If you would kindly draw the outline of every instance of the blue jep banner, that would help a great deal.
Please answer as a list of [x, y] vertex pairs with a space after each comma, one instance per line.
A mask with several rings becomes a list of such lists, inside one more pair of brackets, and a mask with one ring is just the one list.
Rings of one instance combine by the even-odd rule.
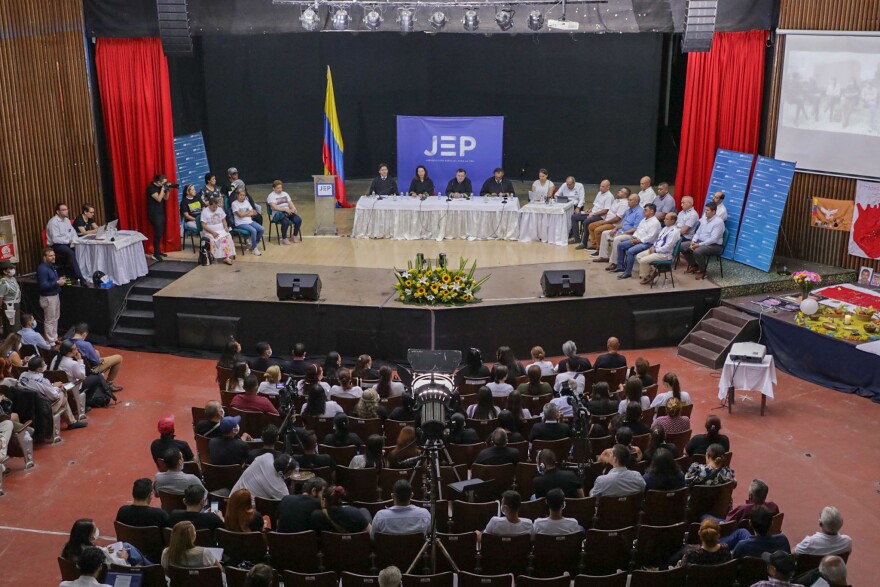
[[778, 234], [795, 169], [796, 163], [759, 156], [751, 182], [740, 229], [734, 260], [765, 271], [769, 270], [772, 264]]
[[177, 169], [177, 178], [181, 188], [178, 192], [178, 200], [182, 199], [184, 191], [183, 187], [188, 184], [195, 184], [197, 193], [204, 185], [204, 175], [210, 171], [207, 159], [204, 141], [201, 131], [191, 134], [174, 138], [174, 146]]
[[752, 165], [755, 156], [753, 154], [737, 152], [723, 149], [718, 149], [706, 197], [706, 202], [710, 202], [716, 192], [723, 191], [725, 195], [723, 202], [728, 214], [725, 224], [729, 235], [728, 244], [721, 256], [727, 259], [733, 259], [745, 197]]
[[476, 192], [485, 180], [492, 175], [494, 168], [501, 167], [504, 117], [431, 117], [397, 116], [397, 149], [398, 157], [396, 174], [400, 191], [407, 190], [418, 165], [424, 165], [438, 192], [443, 192], [449, 180], [455, 177], [457, 169], [464, 168]]

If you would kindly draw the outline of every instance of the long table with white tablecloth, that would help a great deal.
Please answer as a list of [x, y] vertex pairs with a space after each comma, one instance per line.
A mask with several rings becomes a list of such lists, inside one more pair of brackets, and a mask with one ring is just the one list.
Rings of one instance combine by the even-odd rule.
[[524, 242], [538, 241], [561, 246], [568, 245], [568, 239], [571, 226], [571, 210], [577, 205], [573, 200], [563, 203], [555, 203], [531, 202], [520, 210], [520, 228], [519, 241]]
[[99, 239], [92, 236], [82, 238], [77, 241], [75, 249], [77, 260], [84, 278], [90, 280], [95, 271], [102, 271], [117, 285], [123, 285], [149, 273], [142, 242], [148, 239], [144, 235], [136, 231], [120, 230], [115, 233], [112, 240], [108, 237]]

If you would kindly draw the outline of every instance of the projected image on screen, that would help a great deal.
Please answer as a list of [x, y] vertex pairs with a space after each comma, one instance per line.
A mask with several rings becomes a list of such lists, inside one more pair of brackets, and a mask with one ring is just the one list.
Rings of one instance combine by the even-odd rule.
[[880, 172], [876, 163], [880, 139], [880, 37], [822, 36], [789, 34], [786, 38], [776, 158], [798, 161], [798, 169], [862, 176], [877, 176]]

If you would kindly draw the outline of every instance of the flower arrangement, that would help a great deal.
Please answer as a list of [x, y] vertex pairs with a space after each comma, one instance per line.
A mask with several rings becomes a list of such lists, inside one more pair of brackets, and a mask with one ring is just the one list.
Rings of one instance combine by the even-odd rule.
[[799, 288], [803, 299], [807, 298], [811, 290], [817, 285], [823, 281], [820, 275], [814, 272], [806, 271], [800, 271], [792, 274], [792, 278]]
[[469, 304], [481, 301], [475, 295], [490, 276], [485, 277], [477, 282], [474, 277], [476, 261], [467, 269], [468, 260], [461, 258], [457, 270], [440, 264], [439, 260], [424, 259], [421, 255], [414, 261], [408, 261], [408, 269], [401, 271], [394, 267], [394, 274], [397, 281], [394, 288], [399, 300], [404, 303], [419, 305], [444, 305], [448, 306]]

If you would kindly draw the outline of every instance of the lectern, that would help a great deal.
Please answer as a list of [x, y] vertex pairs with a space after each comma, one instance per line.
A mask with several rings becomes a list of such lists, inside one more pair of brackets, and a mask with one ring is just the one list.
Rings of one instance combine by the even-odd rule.
[[313, 175], [315, 200], [315, 215], [314, 220], [315, 224], [314, 235], [324, 235], [328, 234], [337, 235], [337, 229], [335, 221], [336, 196], [335, 189], [336, 175]]

